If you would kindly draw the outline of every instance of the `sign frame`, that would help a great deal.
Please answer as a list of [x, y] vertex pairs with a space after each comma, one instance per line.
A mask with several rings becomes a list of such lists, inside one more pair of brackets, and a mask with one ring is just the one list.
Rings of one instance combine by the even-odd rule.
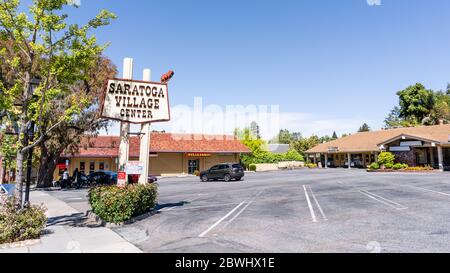
[[[124, 171], [125, 172], [130, 175], [143, 175], [144, 163], [140, 161], [128, 161], [126, 165]], [[135, 172], [135, 170], [138, 170], [139, 168], [140, 172]]]
[[[103, 94], [101, 99], [100, 116], [102, 118], [118, 121], [123, 122], [134, 124], [143, 124], [152, 123], [163, 122], [167, 122], [171, 120], [170, 103], [169, 89], [167, 83], [154, 82], [150, 81], [135, 80], [120, 78], [112, 78], [106, 80], [104, 85]], [[130, 121], [125, 119], [116, 118], [105, 116], [103, 114], [105, 102], [108, 90], [108, 82], [110, 81], [123, 81], [127, 82], [136, 83], [147, 84], [162, 85], [166, 86], [167, 94], [168, 119], [162, 119], [149, 121], [135, 122]]]

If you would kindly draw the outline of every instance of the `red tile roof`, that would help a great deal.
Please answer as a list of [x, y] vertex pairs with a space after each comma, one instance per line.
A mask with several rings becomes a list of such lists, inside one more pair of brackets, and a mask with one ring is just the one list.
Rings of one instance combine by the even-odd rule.
[[[232, 136], [218, 135], [205, 135], [183, 134], [152, 133], [151, 137], [150, 152], [155, 153], [167, 153], [171, 152], [178, 153], [195, 153], [199, 152], [206, 153], [250, 153], [250, 150], [238, 140]], [[72, 155], [63, 155], [66, 157], [117, 157], [119, 151], [120, 137], [116, 136], [97, 136], [99, 137], [84, 138], [81, 143], [78, 154]], [[134, 136], [130, 138], [130, 157], [139, 157], [140, 141], [140, 137]]]

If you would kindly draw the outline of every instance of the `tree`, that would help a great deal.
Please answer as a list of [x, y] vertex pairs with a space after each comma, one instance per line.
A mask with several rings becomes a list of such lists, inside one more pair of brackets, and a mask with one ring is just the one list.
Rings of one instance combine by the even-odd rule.
[[[51, 107], [59, 107], [58, 102], [71, 93], [70, 87], [77, 83], [86, 79], [86, 71], [93, 67], [105, 46], [98, 45], [95, 37], [88, 34], [92, 30], [108, 24], [116, 16], [106, 10], [102, 11], [85, 25], [67, 24], [68, 16], [61, 12], [71, 1], [67, 0], [34, 0], [26, 12], [21, 12], [20, 0], [0, 0], [0, 42], [11, 47], [1, 46], [0, 61], [7, 67], [2, 69], [0, 92], [0, 113], [11, 115], [19, 127], [19, 135], [16, 159], [17, 167], [16, 182], [18, 186], [19, 203], [22, 203], [22, 191], [24, 175], [24, 161], [30, 149], [40, 144], [63, 123], [75, 119], [88, 104], [87, 100], [82, 97], [71, 96], [71, 105], [60, 106], [63, 114], [49, 124], [43, 120]], [[28, 135], [31, 122], [35, 122], [37, 127], [37, 140], [33, 143], [28, 143]], [[33, 79], [40, 79], [40, 84], [36, 89], [31, 88]]]
[[450, 123], [450, 93], [447, 94], [448, 91], [444, 92], [443, 91], [439, 91], [434, 93], [434, 103], [433, 107], [430, 112], [429, 116], [427, 117], [423, 120], [423, 124], [428, 125], [436, 125], [440, 123], [442, 121], [445, 123]]
[[364, 123], [358, 130], [358, 132], [367, 132], [371, 131], [371, 129], [368, 124]]
[[251, 133], [252, 133], [255, 138], [260, 139], [261, 139], [260, 130], [260, 128], [258, 124], [254, 121], [253, 121], [250, 126]]
[[320, 137], [319, 141], [321, 142], [319, 143], [325, 143], [329, 142], [333, 140], [332, 137], [328, 136], [330, 135], [326, 135], [321, 137]]
[[4, 130], [0, 136], [1, 145], [0, 146], [0, 155], [2, 159], [4, 166], [0, 166], [0, 168], [4, 168], [2, 181], [5, 181], [5, 177], [8, 170], [16, 168], [15, 167], [15, 156], [17, 152], [17, 137], [5, 134]]
[[292, 140], [292, 136], [289, 130], [285, 129], [284, 130], [280, 130], [278, 138], [280, 144], [290, 144]]
[[[112, 78], [117, 74], [117, 69], [110, 60], [105, 57], [101, 57], [97, 59], [97, 64], [88, 71], [87, 70], [86, 80], [78, 83], [71, 87], [72, 93], [66, 97], [67, 101], [61, 100], [58, 104], [63, 105], [69, 104], [73, 100], [72, 96], [79, 97], [87, 100], [87, 106], [73, 119], [64, 122], [53, 131], [51, 135], [47, 135], [45, 139], [39, 146], [40, 153], [37, 186], [39, 188], [48, 187], [52, 186], [53, 174], [61, 155], [64, 151], [67, 153], [74, 153], [78, 151], [80, 141], [82, 136], [89, 135], [94, 135], [102, 128], [106, 128], [109, 122], [100, 117], [99, 107], [101, 98], [104, 91], [103, 86], [107, 79]], [[51, 107], [44, 118], [45, 123], [51, 124], [55, 122], [55, 118], [58, 117], [66, 106], [62, 107]]]
[[332, 136], [332, 140], [334, 140], [338, 139], [337, 133], [334, 131]]
[[296, 150], [303, 156], [305, 156], [305, 152], [310, 149], [320, 144], [321, 142], [320, 138], [318, 136], [314, 135], [308, 138], [302, 138], [301, 140], [295, 141], [291, 143], [291, 147]]
[[422, 123], [423, 119], [429, 115], [434, 104], [434, 96], [432, 90], [427, 90], [422, 84], [418, 83], [417, 84], [410, 86], [405, 89], [398, 92], [400, 109], [399, 110], [399, 117], [405, 120], [409, 120], [419, 124]]

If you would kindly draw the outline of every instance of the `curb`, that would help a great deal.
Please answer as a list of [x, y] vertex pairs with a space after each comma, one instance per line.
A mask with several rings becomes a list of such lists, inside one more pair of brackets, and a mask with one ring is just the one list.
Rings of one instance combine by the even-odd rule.
[[95, 221], [101, 226], [112, 229], [113, 228], [123, 227], [123, 226], [131, 224], [157, 214], [159, 212], [156, 210], [152, 209], [151, 211], [141, 215], [134, 217], [131, 219], [121, 223], [116, 224], [114, 223], [109, 223], [103, 220], [97, 215], [94, 212], [90, 211], [87, 212], [86, 217]]
[[12, 243], [0, 244], [0, 249], [7, 249], [18, 248], [27, 247], [39, 244], [41, 243], [41, 239], [34, 239], [32, 240], [28, 240]]

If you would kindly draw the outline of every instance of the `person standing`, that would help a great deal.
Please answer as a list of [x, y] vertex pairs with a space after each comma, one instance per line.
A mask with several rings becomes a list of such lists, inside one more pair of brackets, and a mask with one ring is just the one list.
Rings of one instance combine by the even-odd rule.
[[61, 188], [64, 188], [68, 186], [69, 182], [69, 171], [68, 173], [67, 168], [63, 173], [62, 177]]

